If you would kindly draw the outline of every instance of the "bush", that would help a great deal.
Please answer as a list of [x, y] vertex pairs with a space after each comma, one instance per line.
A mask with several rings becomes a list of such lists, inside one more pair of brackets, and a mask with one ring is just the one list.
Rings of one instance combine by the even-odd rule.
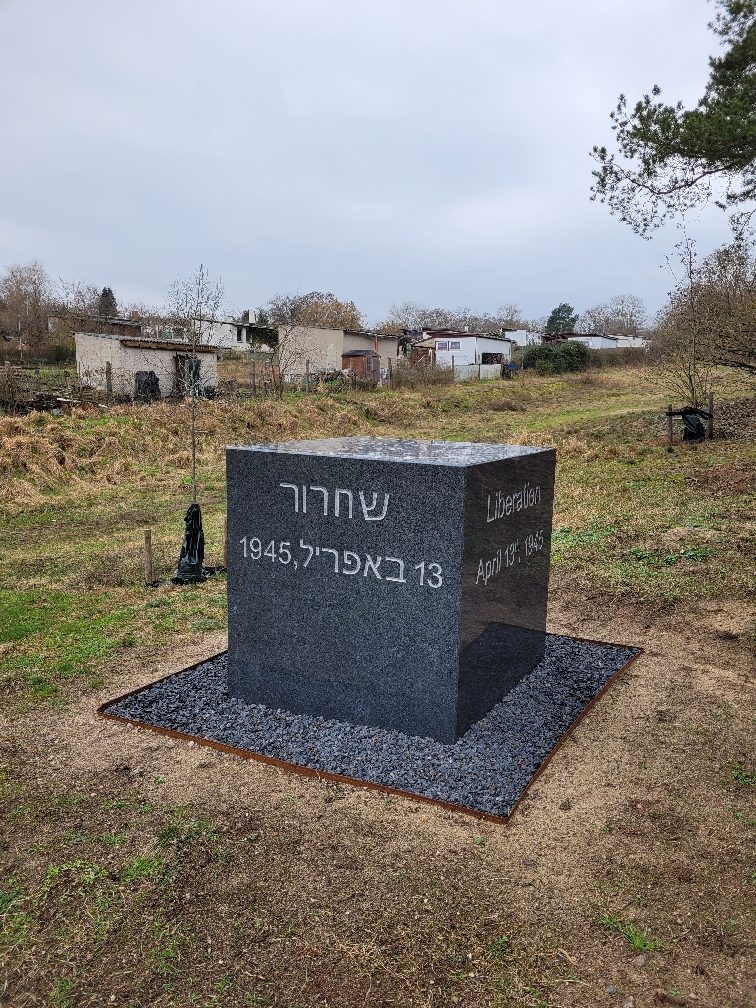
[[621, 347], [623, 348], [595, 350], [590, 351], [590, 367], [622, 366], [635, 364], [641, 365], [648, 361], [648, 353], [644, 348], [636, 347]]
[[398, 361], [392, 370], [391, 384], [393, 388], [409, 388], [414, 389], [434, 385], [452, 385], [454, 380], [451, 368], [439, 367], [434, 366], [422, 360], [414, 363], [405, 358]]
[[538, 346], [527, 347], [523, 355], [523, 365], [525, 369], [534, 368], [540, 375], [570, 371], [581, 371], [587, 366], [590, 356], [590, 351], [583, 343], [572, 340], [565, 340], [546, 343]]
[[48, 362], [58, 364], [72, 362], [75, 356], [75, 351], [70, 347], [63, 344], [54, 344], [49, 346], [45, 355]]
[[568, 371], [583, 371], [588, 364], [590, 356], [590, 352], [587, 346], [581, 342], [573, 340], [568, 340], [557, 344], [557, 350], [564, 364], [563, 370]]

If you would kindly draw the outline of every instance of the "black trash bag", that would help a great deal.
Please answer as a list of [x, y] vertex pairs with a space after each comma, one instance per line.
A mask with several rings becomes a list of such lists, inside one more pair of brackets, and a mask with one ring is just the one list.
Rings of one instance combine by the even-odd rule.
[[153, 370], [145, 371], [135, 371], [135, 398], [140, 401], [145, 401], [147, 402], [161, 400], [162, 396], [157, 375]]
[[695, 407], [685, 407], [678, 411], [670, 411], [669, 416], [679, 416], [683, 422], [683, 441], [701, 441], [705, 439], [706, 435], [706, 430], [702, 422], [701, 418], [709, 419], [711, 414], [705, 411]]
[[204, 581], [215, 571], [204, 567], [204, 533], [200, 506], [196, 502], [191, 504], [185, 515], [185, 532], [176, 574], [172, 580], [174, 584], [180, 584]]

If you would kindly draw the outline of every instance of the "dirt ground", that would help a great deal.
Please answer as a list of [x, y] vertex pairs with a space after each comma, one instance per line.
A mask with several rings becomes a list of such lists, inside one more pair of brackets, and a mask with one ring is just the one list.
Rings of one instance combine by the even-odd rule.
[[[2, 744], [6, 769], [23, 781], [19, 814], [4, 841], [3, 859], [20, 895], [7, 912], [22, 917], [20, 940], [5, 942], [3, 1005], [162, 1005], [401, 1006], [633, 1006], [680, 1005], [743, 1008], [754, 1004], [753, 912], [756, 878], [750, 858], [756, 818], [753, 802], [754, 657], [741, 636], [756, 614], [754, 607], [718, 603], [665, 612], [611, 607], [588, 598], [563, 601], [555, 583], [550, 630], [642, 646], [645, 651], [614, 683], [557, 752], [505, 826], [405, 799], [301, 777], [239, 758], [97, 718], [98, 704], [223, 649], [222, 635], [198, 637], [183, 652], [122, 654], [105, 675], [107, 686], [71, 707], [13, 721]], [[108, 846], [76, 831], [93, 823], [120, 843]], [[49, 865], [69, 845], [68, 861]], [[148, 871], [154, 851], [161, 870]]]
[[718, 437], [700, 446], [666, 446], [665, 393], [648, 369], [616, 368], [570, 376], [523, 376], [519, 381], [355, 394], [291, 394], [284, 402], [203, 403], [199, 470], [210, 560], [222, 556], [225, 444], [356, 433], [555, 445], [559, 459], [550, 599], [550, 630], [644, 648], [561, 745], [506, 825], [403, 798], [302, 776], [97, 717], [98, 705], [223, 649], [227, 606], [222, 576], [196, 589], [145, 589], [141, 546], [149, 526], [161, 577], [174, 569], [191, 465], [182, 410], [163, 405], [54, 417], [43, 414], [0, 419], [0, 869], [0, 1004], [20, 1008], [389, 1008], [648, 1008], [671, 1005], [747, 1008], [756, 1002], [753, 913], [756, 768], [753, 723], [756, 656], [753, 393], [725, 375], [716, 378]]

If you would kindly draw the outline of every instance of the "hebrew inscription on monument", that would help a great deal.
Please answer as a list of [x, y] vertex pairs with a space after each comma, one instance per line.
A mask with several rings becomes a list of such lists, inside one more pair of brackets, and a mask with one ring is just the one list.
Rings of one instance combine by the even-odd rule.
[[555, 464], [555, 450], [522, 446], [428, 442], [386, 438], [347, 437], [227, 449], [228, 510], [229, 692], [248, 702], [454, 742], [543, 659]]

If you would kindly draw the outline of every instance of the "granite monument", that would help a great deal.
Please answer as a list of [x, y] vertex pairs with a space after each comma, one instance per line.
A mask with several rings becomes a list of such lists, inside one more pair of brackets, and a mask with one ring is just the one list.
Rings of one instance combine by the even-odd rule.
[[549, 448], [364, 437], [346, 437], [227, 448], [229, 640], [229, 693], [251, 703], [433, 738], [446, 744], [455, 742], [543, 659], [556, 452]]

